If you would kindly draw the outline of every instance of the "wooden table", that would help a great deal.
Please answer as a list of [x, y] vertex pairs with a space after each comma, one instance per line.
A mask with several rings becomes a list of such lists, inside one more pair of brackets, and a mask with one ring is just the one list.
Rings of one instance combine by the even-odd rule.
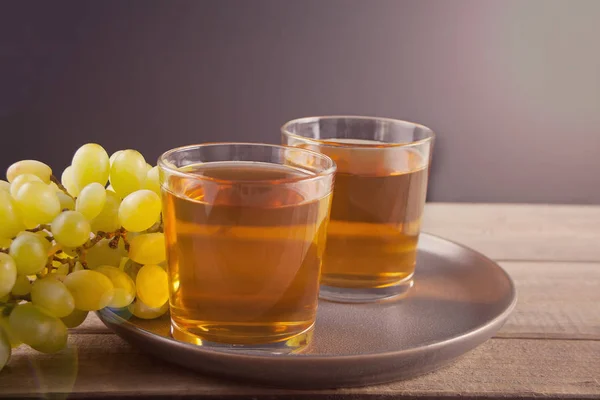
[[270, 399], [280, 396], [287, 399], [436, 398], [485, 399], [514, 398], [600, 398], [600, 206], [505, 205], [489, 204], [428, 204], [424, 221], [424, 230], [467, 245], [498, 261], [510, 274], [516, 283], [519, 299], [516, 309], [499, 334], [445, 369], [410, 380], [369, 387], [310, 392], [254, 387], [228, 381], [215, 380], [163, 362], [141, 353], [107, 330], [97, 318], [91, 317], [70, 336], [70, 350], [57, 355], [43, 355], [23, 346], [15, 351], [8, 367], [0, 373], [0, 395], [8, 397], [35, 397], [41, 394], [57, 395], [68, 393], [73, 397], [154, 395], [158, 397], [235, 398]]

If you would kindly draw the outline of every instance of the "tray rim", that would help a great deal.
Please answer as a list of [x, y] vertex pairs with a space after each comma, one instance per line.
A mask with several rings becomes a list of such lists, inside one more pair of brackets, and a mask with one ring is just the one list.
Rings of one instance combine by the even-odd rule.
[[[220, 356], [233, 357], [237, 359], [245, 359], [255, 361], [259, 359], [267, 359], [271, 362], [302, 362], [311, 360], [350, 361], [363, 358], [376, 359], [395, 358], [413, 355], [424, 352], [431, 351], [464, 341], [484, 337], [480, 344], [492, 337], [505, 322], [516, 306], [518, 298], [517, 292], [514, 282], [506, 270], [496, 262], [478, 251], [456, 242], [430, 233], [422, 232], [420, 236], [426, 236], [436, 241], [441, 241], [457, 246], [499, 269], [509, 285], [511, 301], [504, 309], [493, 318], [472, 329], [440, 341], [434, 341], [406, 349], [382, 352], [337, 355], [333, 354], [306, 354], [302, 353], [284, 354], [275, 354], [247, 353], [242, 350], [223, 350], [206, 348], [201, 346], [179, 341], [173, 338], [159, 335], [142, 328], [117, 314], [108, 308], [96, 311], [97, 316], [108, 328], [114, 331], [113, 325], [117, 325], [121, 328], [145, 337], [151, 340], [167, 341], [173, 345], [199, 352]], [[487, 338], [485, 333], [492, 333]], [[347, 303], [337, 303], [342, 306]], [[328, 300], [319, 299], [319, 302]], [[327, 301], [332, 304], [336, 303]]]

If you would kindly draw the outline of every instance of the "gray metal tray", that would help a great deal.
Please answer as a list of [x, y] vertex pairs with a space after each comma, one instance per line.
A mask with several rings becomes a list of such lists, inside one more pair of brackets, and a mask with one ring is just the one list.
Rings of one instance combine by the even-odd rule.
[[404, 379], [438, 369], [487, 340], [501, 327], [516, 304], [516, 293], [513, 283], [504, 270], [491, 260], [476, 252], [460, 245], [428, 234], [421, 234], [414, 287], [407, 297], [399, 301], [375, 304], [343, 304], [320, 300], [313, 342], [303, 353], [288, 355], [260, 355], [235, 351], [218, 351], [176, 341], [169, 336], [169, 316], [147, 322], [136, 318], [126, 320], [109, 310], [99, 311], [99, 316], [110, 329], [133, 345], [164, 360], [211, 375], [275, 386], [298, 389], [332, 388], [362, 386]]

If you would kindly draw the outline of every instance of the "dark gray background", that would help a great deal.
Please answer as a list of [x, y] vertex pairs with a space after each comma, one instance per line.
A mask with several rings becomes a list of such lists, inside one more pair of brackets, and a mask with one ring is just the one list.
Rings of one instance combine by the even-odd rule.
[[64, 169], [77, 146], [90, 141], [101, 143], [111, 152], [121, 148], [136, 148], [152, 161], [164, 150], [180, 145], [209, 141], [279, 141], [279, 126], [288, 119], [309, 115], [356, 114], [393, 117], [425, 123], [437, 132], [429, 200], [448, 201], [587, 203], [600, 204], [600, 157], [600, 1], [506, 0], [429, 0], [209, 1], [0, 1], [0, 169], [21, 158], [36, 158], [49, 163], [56, 170]]

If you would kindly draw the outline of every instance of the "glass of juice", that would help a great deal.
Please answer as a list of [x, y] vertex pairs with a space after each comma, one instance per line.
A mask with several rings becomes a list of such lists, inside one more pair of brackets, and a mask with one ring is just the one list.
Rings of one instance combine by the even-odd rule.
[[421, 218], [425, 202], [431, 149], [434, 135], [431, 129], [421, 125], [394, 119], [347, 116], [328, 116], [297, 119], [282, 126], [283, 144], [316, 151], [331, 157], [337, 165], [336, 179], [324, 258], [321, 285], [321, 298], [345, 302], [367, 302], [404, 296], [414, 284], [413, 280]]
[[335, 167], [334, 161], [324, 155], [303, 149], [273, 145], [237, 143], [217, 143], [188, 146], [171, 150], [160, 156], [159, 162], [170, 293], [171, 333], [175, 339], [209, 347], [278, 353], [298, 351], [309, 343], [316, 317], [320, 272], [325, 245]]

